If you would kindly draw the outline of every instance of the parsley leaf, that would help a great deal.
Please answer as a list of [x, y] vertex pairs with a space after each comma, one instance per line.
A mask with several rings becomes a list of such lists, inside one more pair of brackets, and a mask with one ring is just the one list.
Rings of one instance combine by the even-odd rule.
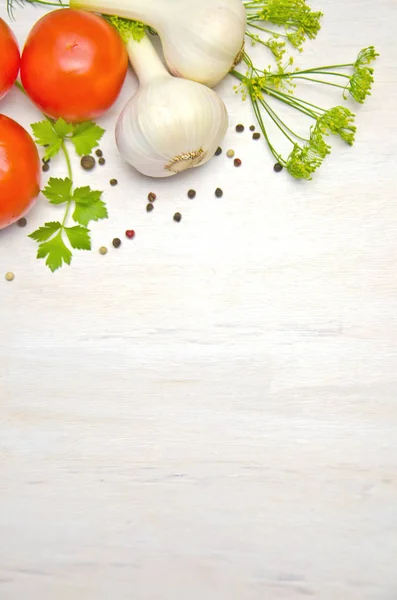
[[105, 203], [101, 199], [102, 191], [93, 190], [88, 186], [83, 186], [85, 187], [76, 188], [73, 195], [73, 200], [76, 204], [74, 212], [72, 216], [73, 220], [84, 226], [88, 225], [89, 221], [96, 221], [109, 217]]
[[61, 228], [61, 222], [48, 222], [43, 226], [31, 233], [28, 237], [38, 242], [42, 242], [47, 240], [57, 231]]
[[42, 146], [46, 146], [46, 150], [44, 155], [45, 161], [57, 154], [61, 148], [62, 140], [57, 134], [51, 121], [46, 119], [40, 122], [34, 123], [31, 126], [35, 139], [36, 143]]
[[72, 187], [72, 181], [68, 178], [63, 179], [50, 177], [47, 185], [42, 192], [45, 197], [49, 199], [50, 203], [58, 205], [69, 201], [71, 199]]
[[53, 127], [58, 136], [62, 138], [71, 133], [73, 133], [74, 129], [74, 125], [66, 122], [63, 118], [59, 118], [54, 124]]
[[74, 145], [77, 153], [80, 156], [86, 155], [91, 153], [93, 149], [97, 146], [104, 133], [103, 129], [91, 121], [88, 121], [75, 126], [73, 134], [70, 140]]
[[88, 229], [77, 225], [72, 227], [65, 227], [65, 231], [69, 239], [71, 246], [75, 249], [87, 250], [91, 250], [91, 242]]
[[48, 241], [41, 243], [39, 246], [37, 254], [37, 258], [46, 258], [46, 264], [50, 269], [53, 272], [62, 267], [63, 263], [70, 265], [72, 257], [72, 254], [70, 250], [65, 244], [62, 237], [62, 231], [58, 231], [60, 232], [53, 238]]

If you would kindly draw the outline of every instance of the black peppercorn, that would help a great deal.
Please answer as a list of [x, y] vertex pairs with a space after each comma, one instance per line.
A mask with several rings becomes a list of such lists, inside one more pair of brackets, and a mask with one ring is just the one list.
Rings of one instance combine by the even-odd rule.
[[242, 124], [238, 124], [235, 129], [237, 130], [235, 131], [240, 133], [244, 131], [244, 126]]
[[223, 192], [221, 188], [216, 188], [215, 192], [215, 196], [219, 198], [223, 196]]
[[250, 131], [254, 131], [255, 129], [255, 127], [256, 126], [252, 125], [249, 127]]
[[153, 204], [151, 203], [150, 203], [146, 205], [146, 210], [147, 212], [151, 212], [154, 208]]
[[103, 155], [103, 154], [102, 150], [98, 149], [95, 152], [96, 156], [98, 157], [102, 157]]
[[181, 221], [182, 217], [181, 213], [177, 212], [178, 213], [175, 213], [173, 217], [174, 221], [179, 222]]
[[25, 227], [27, 224], [27, 219], [23, 217], [21, 218], [17, 221], [18, 226], [21, 227]]
[[278, 172], [282, 171], [283, 167], [280, 163], [275, 163], [274, 167], [274, 171], [277, 172]]
[[87, 155], [82, 157], [80, 163], [83, 169], [87, 170], [91, 170], [93, 169], [95, 165], [95, 161], [94, 157], [90, 156], [91, 155]]
[[196, 191], [192, 189], [190, 189], [187, 194], [189, 196], [187, 197], [191, 199], [195, 198], [196, 194]]
[[215, 152], [215, 156], [219, 156], [222, 152], [222, 148], [220, 147], [219, 146]]
[[42, 171], [44, 172], [48, 172], [50, 168], [50, 165], [48, 163], [44, 163], [42, 167]]
[[98, 164], [102, 166], [105, 165], [106, 162], [104, 158], [102, 157], [101, 156], [98, 160]]
[[109, 183], [110, 183], [111, 186], [116, 186], [118, 183], [117, 179], [113, 179], [115, 178], [111, 179]]
[[119, 248], [121, 244], [121, 240], [118, 238], [114, 238], [112, 242], [112, 244], [114, 247], [115, 248]]

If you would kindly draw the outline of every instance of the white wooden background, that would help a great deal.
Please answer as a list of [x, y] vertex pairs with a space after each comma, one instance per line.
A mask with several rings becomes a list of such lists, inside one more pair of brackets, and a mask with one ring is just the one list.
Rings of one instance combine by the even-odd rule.
[[[102, 258], [97, 252], [76, 254], [72, 266], [52, 275], [35, 256], [35, 245], [25, 235], [57, 212], [42, 199], [29, 216], [28, 229], [12, 227], [0, 234], [0, 600], [297, 600], [308, 596], [322, 600], [397, 600], [397, 208], [396, 197], [397, 5], [395, 0], [324, 0], [311, 3], [326, 13], [318, 40], [308, 44], [298, 64], [315, 65], [351, 61], [361, 47], [374, 43], [380, 53], [373, 95], [364, 107], [357, 107], [358, 140], [353, 150], [340, 144], [311, 183], [294, 182], [286, 173], [275, 174], [265, 145], [233, 130], [236, 123], [253, 123], [250, 107], [234, 95], [232, 78], [218, 86], [231, 114], [231, 126], [223, 148], [234, 147], [244, 166], [236, 170], [223, 154], [202, 168], [162, 182], [141, 178], [122, 163], [114, 148], [112, 128], [118, 111], [137, 84], [131, 74], [119, 102], [101, 122], [108, 131], [102, 145], [108, 163], [93, 174], [82, 173], [74, 160], [76, 182], [105, 189], [111, 219], [92, 226], [95, 249], [120, 234], [124, 245]], [[1, 105], [1, 110], [27, 126], [40, 117], [15, 89]], [[41, 9], [19, 9], [14, 27], [21, 45]], [[326, 107], [341, 102], [338, 94], [325, 88], [316, 96]], [[147, 215], [145, 198], [150, 190], [158, 194], [155, 211]], [[50, 174], [65, 175], [62, 158], [54, 162]], [[133, 242], [122, 237], [128, 227], [138, 232]], [[185, 197], [190, 186], [198, 190], [195, 201]], [[13, 270], [16, 281], [7, 283], [2, 274]], [[171, 218], [177, 209], [184, 215], [178, 225]], [[220, 185], [225, 197], [217, 200], [212, 193]], [[117, 189], [108, 185], [111, 176], [120, 180]], [[4, 0], [0, 0], [0, 16], [6, 17]]]

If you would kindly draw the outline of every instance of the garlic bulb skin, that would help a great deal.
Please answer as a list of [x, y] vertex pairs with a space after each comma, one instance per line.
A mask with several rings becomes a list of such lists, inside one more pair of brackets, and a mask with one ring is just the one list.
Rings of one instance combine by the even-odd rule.
[[180, 7], [173, 16], [172, 20], [165, 21], [161, 29], [160, 35], [164, 54], [170, 72], [175, 76], [190, 79], [211, 87], [219, 83], [242, 58], [246, 25], [246, 12], [241, 0], [196, 0], [194, 10], [189, 10], [187, 1], [179, 0]]
[[69, 0], [70, 7], [140, 21], [154, 28], [160, 37], [167, 66], [173, 75], [199, 82], [212, 88], [223, 79], [227, 74], [242, 58], [246, 25], [246, 10], [241, 0]]
[[140, 81], [138, 92], [129, 100], [119, 116], [116, 126], [116, 143], [120, 153], [126, 161], [143, 174], [152, 177], [168, 177], [180, 172], [206, 163], [214, 154], [225, 134], [228, 126], [228, 117], [225, 105], [217, 94], [209, 88], [196, 82], [173, 77], [164, 68], [149, 39], [145, 36], [140, 42], [131, 40], [126, 44], [131, 63]]

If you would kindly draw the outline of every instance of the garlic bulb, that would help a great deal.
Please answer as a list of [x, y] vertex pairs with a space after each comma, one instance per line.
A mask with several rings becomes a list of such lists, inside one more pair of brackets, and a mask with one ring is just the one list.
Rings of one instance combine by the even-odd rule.
[[199, 83], [174, 77], [166, 70], [146, 34], [139, 42], [131, 38], [125, 43], [131, 62], [140, 82], [139, 90], [128, 102], [121, 113], [116, 125], [116, 142], [119, 150], [124, 159], [144, 175], [155, 177], [167, 177], [190, 168], [204, 164], [213, 156], [227, 130], [228, 118], [224, 103], [214, 91]]
[[160, 36], [167, 65], [173, 75], [200, 82], [212, 88], [240, 61], [243, 52], [246, 23], [246, 10], [241, 0], [70, 0], [70, 7], [138, 20], [154, 28]]

